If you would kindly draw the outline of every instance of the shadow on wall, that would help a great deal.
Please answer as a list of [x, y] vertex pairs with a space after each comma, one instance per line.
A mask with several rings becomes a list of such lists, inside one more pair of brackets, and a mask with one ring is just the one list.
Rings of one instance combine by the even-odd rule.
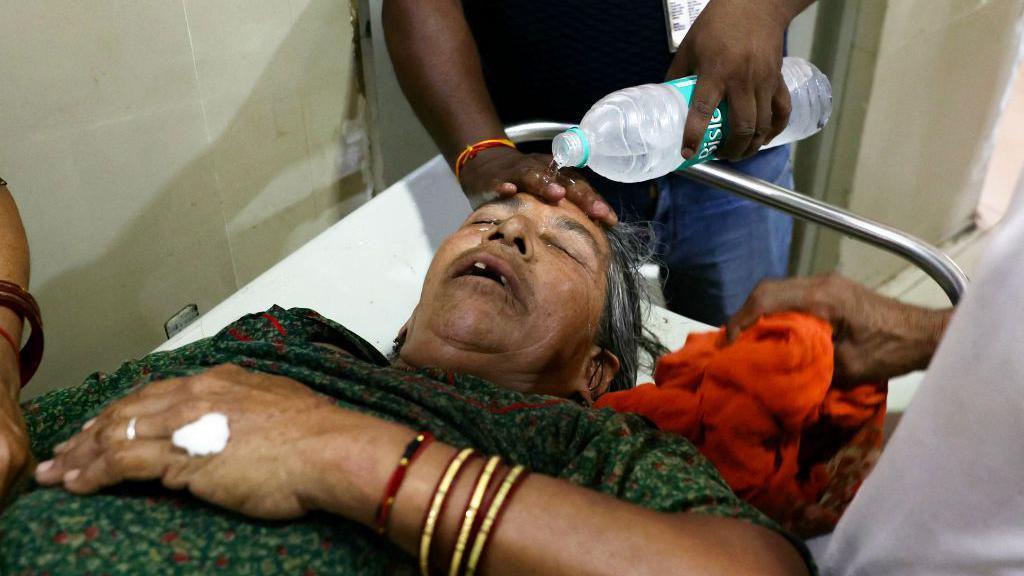
[[[207, 148], [164, 186], [153, 200], [101, 257], [59, 275], [34, 290], [52, 326], [57, 317], [62, 330], [48, 332], [48, 354], [40, 374], [27, 391], [26, 397], [59, 387], [77, 384], [92, 370], [114, 367], [123, 360], [144, 355], [163, 340], [162, 322], [187, 302], [198, 302], [204, 311], [239, 287], [230, 259], [213, 272], [188, 256], [209, 249], [203, 239], [227, 237], [227, 227], [278, 176], [297, 163], [324, 153], [327, 146], [340, 142], [345, 121], [360, 117], [359, 82], [354, 78], [348, 82], [348, 106], [332, 134], [313, 142], [307, 134], [305, 146], [281, 149], [253, 139], [253, 129], [245, 122], [275, 103], [275, 90], [283, 77], [291, 80], [296, 95], [317, 90], [314, 61], [332, 48], [331, 35], [344, 32], [324, 30], [322, 9], [347, 10], [343, 3], [311, 2], [303, 11], [227, 127]], [[234, 237], [236, 242], [246, 242], [273, 221], [290, 215], [315, 213], [308, 206], [336, 206], [347, 196], [343, 190], [352, 188], [348, 179], [338, 179], [336, 169], [327, 186], [315, 187], [311, 194], [258, 218]], [[167, 214], [182, 213], [180, 203], [199, 181], [217, 201], [206, 205], [222, 207], [225, 221], [216, 229], [197, 232], [195, 222], [168, 221]], [[225, 205], [219, 171], [248, 167], [245, 189], [232, 190], [232, 206]], [[182, 286], [182, 278], [195, 280], [184, 293], [169, 293], [168, 284]], [[145, 333], [141, 340], [115, 336], [126, 326], [132, 326], [129, 334]], [[116, 349], [97, 343], [111, 340], [124, 346]], [[344, 94], [320, 94], [320, 99], [343, 98]], [[299, 74], [294, 67], [297, 60], [307, 64]], [[81, 306], [79, 299], [90, 302], [90, 307]], [[131, 195], [132, 190], [121, 190], [120, 195]], [[197, 180], [196, 173], [211, 175]], [[202, 209], [192, 200], [191, 209]], [[362, 178], [358, 171], [349, 178]]]

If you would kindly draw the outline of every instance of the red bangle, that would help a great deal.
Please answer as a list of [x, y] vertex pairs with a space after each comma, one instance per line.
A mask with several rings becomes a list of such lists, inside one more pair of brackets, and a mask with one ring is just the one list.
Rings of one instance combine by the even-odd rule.
[[30, 331], [28, 341], [19, 354], [19, 362], [22, 388], [28, 383], [40, 365], [44, 349], [44, 339], [42, 319], [38, 304], [32, 296], [18, 285], [10, 282], [0, 280], [0, 306], [6, 307], [12, 310], [25, 322], [29, 325]]
[[461, 152], [457, 159], [454, 167], [454, 171], [457, 179], [461, 177], [461, 172], [465, 164], [470, 160], [476, 157], [481, 151], [496, 147], [507, 147], [513, 149], [517, 149], [515, 143], [508, 139], [487, 139], [468, 146]]
[[398, 465], [389, 478], [383, 497], [377, 508], [375, 519], [375, 528], [378, 534], [382, 535], [386, 534], [389, 516], [399, 489], [411, 464], [435, 438], [430, 431], [422, 431], [407, 445], [399, 461]]

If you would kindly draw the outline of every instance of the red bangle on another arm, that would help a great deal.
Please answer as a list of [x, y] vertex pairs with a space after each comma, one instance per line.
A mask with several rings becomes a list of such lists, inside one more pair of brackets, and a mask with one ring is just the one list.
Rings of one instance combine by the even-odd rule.
[[390, 513], [399, 489], [404, 480], [409, 467], [414, 461], [435, 438], [430, 431], [422, 431], [407, 445], [397, 466], [389, 479], [375, 515], [375, 528], [378, 534], [386, 534]]
[[16, 354], [19, 358], [19, 366], [22, 387], [29, 382], [41, 363], [44, 347], [44, 339], [41, 313], [37, 302], [28, 292], [16, 284], [0, 280], [0, 305], [12, 310], [29, 325], [30, 335], [27, 343], [24, 349], [19, 351], [18, 343], [7, 333], [4, 337], [16, 348]]

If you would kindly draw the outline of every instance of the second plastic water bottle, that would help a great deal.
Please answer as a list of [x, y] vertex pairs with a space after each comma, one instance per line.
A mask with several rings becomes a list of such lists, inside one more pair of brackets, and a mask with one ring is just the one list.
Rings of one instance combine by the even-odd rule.
[[[725, 102], [716, 108], [701, 146], [690, 160], [684, 162], [681, 153], [683, 131], [696, 78], [692, 76], [662, 84], [650, 84], [619, 90], [598, 101], [585, 115], [579, 126], [556, 136], [552, 143], [554, 159], [559, 166], [588, 167], [604, 177], [621, 182], [639, 182], [661, 177], [679, 168], [714, 159], [716, 151], [728, 134], [728, 110]], [[788, 57], [783, 62], [782, 75], [791, 95], [792, 110], [787, 127], [767, 147], [778, 146], [805, 138], [819, 131], [827, 122], [831, 113], [831, 87], [829, 81], [815, 66], [800, 58]]]

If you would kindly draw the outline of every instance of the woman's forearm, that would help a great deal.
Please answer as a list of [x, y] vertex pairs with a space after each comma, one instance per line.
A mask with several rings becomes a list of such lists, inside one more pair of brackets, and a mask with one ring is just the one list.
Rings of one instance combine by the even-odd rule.
[[[501, 522], [491, 534], [480, 572], [484, 574], [697, 574], [806, 574], [805, 567], [796, 550], [778, 534], [742, 521], [695, 514], [657, 513], [564, 481], [540, 475], [530, 475], [507, 505]], [[337, 478], [339, 474], [360, 479], [361, 494], [323, 496], [317, 499], [323, 508], [369, 525], [388, 478], [412, 432], [389, 424], [371, 435], [376, 439], [363, 441], [355, 453], [346, 448], [344, 461], [335, 461], [322, 471], [324, 478]], [[417, 556], [424, 517], [438, 481], [456, 449], [436, 442], [415, 462], [399, 492], [389, 525], [389, 537], [410, 554]], [[454, 547], [460, 520], [483, 461], [474, 460], [453, 487], [435, 536], [434, 556], [446, 560]]]
[[[14, 283], [27, 289], [29, 280], [29, 256], [27, 239], [17, 207], [7, 187], [0, 185], [0, 280]], [[0, 338], [0, 384], [4, 388], [2, 392], [5, 398], [17, 399], [20, 387], [17, 365], [17, 356], [7, 343]], [[16, 343], [20, 343], [23, 329], [23, 321], [12, 311], [0, 305], [0, 327], [11, 336]]]
[[[480, 572], [487, 575], [512, 575], [521, 574], [554, 575], [689, 574], [693, 575], [778, 574], [805, 574], [803, 564], [794, 548], [779, 535], [741, 521], [687, 513], [671, 514], [658, 513], [564, 481], [541, 475], [529, 476], [504, 510], [501, 522], [491, 536]], [[392, 535], [396, 542], [413, 555], [417, 554], [423, 515], [422, 510], [431, 499], [439, 470], [424, 467], [419, 490], [406, 492], [405, 498], [396, 502], [396, 519], [401, 518], [401, 530]], [[477, 460], [474, 468], [463, 475], [442, 523], [436, 550], [446, 560], [455, 544], [457, 528], [482, 460]], [[397, 508], [400, 503], [406, 507], [402, 515]]]
[[504, 131], [485, 84], [477, 47], [458, 0], [385, 0], [383, 7], [383, 22], [387, 43], [397, 76], [407, 98], [449, 163], [453, 164], [460, 151], [468, 145], [484, 139], [504, 137]]

